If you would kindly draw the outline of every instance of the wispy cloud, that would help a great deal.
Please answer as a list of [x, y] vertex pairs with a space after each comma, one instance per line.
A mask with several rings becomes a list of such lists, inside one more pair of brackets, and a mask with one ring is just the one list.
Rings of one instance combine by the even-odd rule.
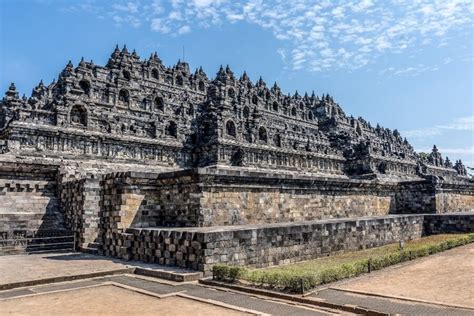
[[[201, 0], [137, 1], [121, 1], [103, 9], [100, 15], [110, 16], [117, 25], [129, 24], [133, 27], [148, 25], [154, 31], [166, 34], [178, 35], [188, 33], [195, 29], [221, 25], [227, 23], [247, 22], [271, 31], [275, 38], [281, 41], [281, 47], [278, 53], [288, 62], [292, 69], [307, 69], [311, 71], [318, 71], [340, 69], [355, 69], [363, 67], [385, 54], [395, 54], [417, 49], [431, 43], [446, 45], [451, 30], [470, 29], [473, 21], [474, 5], [471, 0], [359, 0], [341, 1], [277, 0], [273, 1], [257, 0], [236, 1], [226, 0]], [[416, 75], [424, 71], [435, 71], [437, 66], [416, 65], [398, 69], [386, 70], [392, 75]], [[91, 11], [91, 2], [84, 7], [84, 11]], [[449, 63], [453, 60], [447, 59], [443, 63]], [[75, 10], [81, 9], [76, 5]]]
[[[443, 154], [446, 155], [470, 155], [474, 156], [474, 146], [470, 146], [472, 147], [461, 148], [457, 148], [441, 147], [437, 149]], [[431, 152], [432, 148], [419, 148], [421, 149], [416, 149], [417, 152]]]
[[427, 66], [429, 65], [421, 64], [415, 64], [417, 65], [412, 65], [407, 67], [401, 68], [390, 67], [379, 71], [379, 74], [384, 75], [389, 77], [394, 76], [399, 76], [414, 77], [418, 76], [423, 73], [431, 71], [437, 71], [440, 67], [436, 65]]
[[432, 127], [418, 129], [403, 131], [400, 133], [404, 136], [410, 138], [424, 139], [429, 138], [440, 135], [449, 130], [464, 131], [474, 133], [474, 116], [469, 116], [467, 117], [463, 117], [455, 119], [447, 124], [439, 125]]

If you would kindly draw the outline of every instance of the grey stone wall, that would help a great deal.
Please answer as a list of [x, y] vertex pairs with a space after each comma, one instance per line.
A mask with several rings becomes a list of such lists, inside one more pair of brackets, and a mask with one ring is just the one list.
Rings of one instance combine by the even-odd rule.
[[[160, 174], [133, 172], [111, 174], [106, 176], [104, 180], [104, 205], [107, 213], [106, 217], [110, 218], [110, 228], [147, 227], [166, 226], [202, 226], [202, 216], [200, 212], [200, 202], [202, 194], [195, 174], [187, 171], [179, 171], [170, 173]], [[119, 218], [114, 218], [113, 214], [121, 214]]]
[[[132, 172], [109, 175], [104, 181], [105, 191], [104, 201], [109, 218], [115, 223], [110, 228], [170, 226], [210, 226], [251, 224], [298, 221], [307, 220], [378, 215], [384, 215], [395, 209], [393, 203], [394, 185], [375, 185], [367, 181], [350, 181], [346, 179], [308, 178], [287, 175], [267, 174], [232, 170], [204, 169], [191, 170], [159, 174], [148, 174]], [[117, 218], [110, 214], [122, 214]]]
[[449, 233], [470, 233], [474, 232], [474, 212], [468, 213], [457, 213], [447, 214], [425, 215], [424, 218], [424, 233], [428, 235], [436, 234]]
[[[201, 168], [160, 174], [131, 172], [107, 175], [105, 182], [107, 207], [107, 212], [121, 215], [108, 217], [116, 228], [171, 226], [208, 226], [276, 223], [335, 218], [349, 218], [395, 214], [450, 212], [464, 210], [474, 207], [474, 191], [471, 185], [463, 183], [451, 185], [449, 192], [444, 189], [445, 183], [429, 181], [416, 181], [400, 183], [385, 183], [366, 180], [358, 180], [343, 178], [330, 178], [280, 173], [273, 173], [233, 168]], [[443, 204], [443, 208], [438, 210], [439, 194], [445, 194], [451, 203]]]
[[423, 215], [393, 215], [373, 218], [345, 219], [264, 225], [249, 225], [220, 228], [137, 228], [129, 229], [124, 233], [113, 233], [105, 240], [103, 253], [110, 256], [182, 267], [208, 272], [214, 264], [221, 263], [254, 267], [265, 267], [311, 259], [347, 251], [369, 248], [396, 242], [401, 239], [408, 240], [421, 237], [423, 229]]
[[66, 182], [61, 185], [60, 196], [62, 207], [62, 211], [64, 212], [66, 227], [76, 235], [77, 249], [87, 249], [96, 243], [100, 234], [100, 222], [101, 218], [100, 209], [101, 204], [100, 179], [92, 179], [84, 179]]
[[396, 212], [405, 214], [416, 213], [440, 213], [465, 212], [474, 211], [474, 190], [473, 185], [465, 182], [446, 181], [433, 177], [423, 181], [419, 181], [403, 182], [399, 184], [396, 196]]
[[31, 236], [38, 233], [43, 234], [64, 228], [63, 216], [60, 210], [60, 204], [57, 197], [56, 168], [42, 165], [26, 165], [11, 163], [0, 163], [0, 238], [6, 239], [12, 237]]
[[408, 214], [419, 213], [436, 213], [435, 188], [432, 183], [425, 181], [414, 181], [412, 182], [405, 182], [399, 185], [397, 192], [395, 196], [396, 200], [396, 213]]

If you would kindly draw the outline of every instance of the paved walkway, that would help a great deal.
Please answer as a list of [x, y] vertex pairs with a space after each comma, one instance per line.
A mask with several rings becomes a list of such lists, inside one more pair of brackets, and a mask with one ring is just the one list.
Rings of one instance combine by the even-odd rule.
[[411, 263], [362, 278], [342, 284], [337, 288], [354, 291], [368, 292], [395, 297], [412, 299], [445, 304], [470, 307], [474, 309], [474, 244], [470, 244], [465, 246], [460, 247], [418, 260]]
[[[69, 282], [65, 282], [17, 289], [5, 291], [0, 291], [0, 310], [4, 313], [22, 313], [31, 314], [33, 310], [37, 314], [73, 313], [84, 314], [107, 314], [136, 315], [153, 314], [158, 308], [165, 315], [230, 315], [253, 314], [260, 315], [264, 314], [279, 315], [333, 315], [339, 313], [334, 310], [293, 305], [285, 302], [257, 297], [253, 295], [209, 288], [195, 283], [183, 283], [163, 282], [153, 279], [131, 275], [119, 275]], [[125, 302], [130, 302], [135, 309], [126, 306]], [[146, 305], [150, 304], [157, 308], [152, 310]], [[134, 293], [124, 292], [124, 289]], [[114, 297], [114, 293], [120, 295]], [[76, 300], [79, 306], [74, 303]]]
[[178, 314], [187, 315], [191, 314], [196, 315], [248, 315], [247, 313], [209, 304], [186, 298], [178, 297], [169, 297], [160, 299], [133, 291], [112, 285], [99, 286], [79, 289], [72, 291], [66, 291], [0, 301], [0, 305], [4, 314], [20, 314], [24, 315], [31, 314], [33, 310], [36, 315], [62, 315], [66, 314], [85, 315], [133, 315], [137, 314], [144, 315], [156, 315], [158, 310], [163, 315], [173, 315], [177, 309], [176, 306], [180, 306]]
[[338, 304], [352, 304], [383, 312], [416, 315], [474, 315], [474, 244], [470, 244], [421, 259], [399, 265], [349, 280], [340, 282], [326, 289], [321, 290], [310, 297], [321, 299]]
[[129, 268], [141, 268], [154, 270], [156, 272], [165, 272], [178, 273], [182, 275], [187, 275], [196, 274], [196, 271], [185, 270], [173, 267], [167, 267], [155, 264], [148, 264], [140, 262], [130, 261], [124, 261], [119, 259], [94, 255], [83, 253], [50, 253], [46, 254], [17, 255], [9, 256], [0, 256], [0, 289], [5, 285], [13, 283], [21, 283], [46, 279], [59, 278], [59, 279], [81, 275], [88, 275], [96, 273], [123, 272]]
[[102, 272], [117, 270], [126, 269], [127, 265], [120, 261], [109, 258], [80, 253], [60, 253], [52, 254], [47, 254], [18, 255], [6, 256], [0, 256], [0, 285], [11, 283], [16, 283], [44, 279]]

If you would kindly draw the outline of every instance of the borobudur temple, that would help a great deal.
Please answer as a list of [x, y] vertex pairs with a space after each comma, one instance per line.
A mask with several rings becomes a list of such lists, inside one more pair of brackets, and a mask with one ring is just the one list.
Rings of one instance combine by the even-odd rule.
[[214, 78], [209, 78], [201, 68], [191, 73], [188, 63], [180, 61], [174, 66], [165, 67], [155, 52], [147, 59], [142, 59], [134, 52], [116, 47], [105, 66], [81, 60], [76, 68], [70, 61], [50, 85], [41, 82], [33, 89], [31, 97], [21, 97], [12, 83], [0, 104], [0, 240], [24, 236], [59, 236], [68, 232], [76, 235], [77, 249], [110, 256], [182, 267], [208, 272], [215, 263], [225, 263], [260, 267], [309, 259], [341, 251], [372, 247], [447, 229], [446, 217], [459, 228], [466, 224], [461, 215], [474, 210], [474, 183], [460, 160], [453, 163], [434, 147], [429, 155], [416, 153], [410, 144], [398, 131], [372, 125], [362, 118], [349, 117], [331, 95], [285, 94], [276, 83], [269, 86], [261, 78], [254, 84], [245, 73], [238, 78], [229, 67], [221, 67]]

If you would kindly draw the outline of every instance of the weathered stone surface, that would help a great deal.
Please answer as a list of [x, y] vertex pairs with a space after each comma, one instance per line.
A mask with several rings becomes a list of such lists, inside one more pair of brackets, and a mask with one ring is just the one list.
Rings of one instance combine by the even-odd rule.
[[[112, 222], [117, 219], [115, 228], [170, 226], [208, 226], [254, 224], [286, 222], [334, 218], [345, 218], [384, 215], [398, 213], [429, 213], [474, 210], [472, 186], [465, 183], [446, 183], [435, 179], [396, 183], [381, 183], [365, 180], [312, 177], [264, 173], [256, 170], [250, 173], [228, 168], [203, 168], [193, 170], [155, 174], [150, 173], [145, 177], [139, 173], [119, 173], [107, 175], [105, 182], [106, 192], [114, 193], [104, 195], [107, 214], [127, 214], [133, 210], [134, 217], [132, 221], [124, 219], [123, 215], [119, 218], [110, 217]], [[438, 210], [437, 199], [447, 194], [466, 201], [462, 203], [451, 203]]]
[[424, 220], [424, 233], [430, 235], [434, 234], [449, 233], [467, 233], [474, 232], [474, 215], [471, 211], [471, 213], [457, 213], [447, 214], [425, 215]]
[[[82, 60], [76, 68], [69, 62], [56, 81], [47, 86], [42, 82], [34, 89], [30, 98], [20, 98], [13, 83], [0, 103], [0, 237], [26, 232], [31, 235], [46, 233], [59, 234], [70, 230], [75, 234], [77, 247], [84, 250], [99, 249], [103, 254], [204, 270], [217, 262], [262, 266], [307, 258], [361, 246], [370, 247], [399, 238], [401, 227], [411, 236], [418, 236], [420, 223], [409, 223], [408, 216], [374, 221], [374, 229], [352, 225], [356, 218], [401, 213], [412, 214], [474, 211], [474, 184], [460, 160], [453, 163], [442, 157], [435, 146], [429, 155], [417, 154], [397, 130], [392, 131], [346, 115], [330, 95], [285, 95], [276, 84], [269, 88], [261, 79], [253, 84], [244, 73], [239, 80], [228, 67], [220, 69], [213, 80], [200, 69], [192, 74], [187, 63], [181, 62], [166, 68], [156, 54], [142, 61], [135, 52], [116, 48], [104, 67]], [[348, 220], [321, 226], [288, 223], [341, 218]], [[228, 230], [203, 233], [194, 227], [227, 226]], [[232, 226], [274, 224], [260, 229], [251, 228], [236, 232]], [[190, 227], [184, 230], [155, 230], [161, 226]]]
[[171, 67], [165, 67], [156, 54], [144, 60], [134, 53], [116, 48], [104, 67], [82, 60], [76, 68], [70, 61], [52, 84], [46, 85], [42, 82], [34, 88], [30, 98], [20, 98], [13, 83], [0, 104], [1, 151], [5, 155], [29, 157], [36, 156], [74, 160], [78, 159], [134, 163], [138, 160], [145, 165], [181, 168], [219, 164], [322, 174], [336, 176], [342, 175], [372, 177], [383, 179], [412, 178], [429, 175], [452, 179], [466, 176], [466, 171], [460, 160], [454, 164], [443, 158], [435, 146], [430, 155], [418, 155], [398, 131], [371, 125], [362, 118], [348, 117], [330, 95], [301, 94], [296, 93], [292, 96], [284, 94], [276, 83], [269, 88], [262, 79], [253, 84], [245, 73], [238, 79], [229, 68], [220, 68], [214, 79], [210, 80], [200, 67], [192, 74], [187, 63], [179, 62]]

